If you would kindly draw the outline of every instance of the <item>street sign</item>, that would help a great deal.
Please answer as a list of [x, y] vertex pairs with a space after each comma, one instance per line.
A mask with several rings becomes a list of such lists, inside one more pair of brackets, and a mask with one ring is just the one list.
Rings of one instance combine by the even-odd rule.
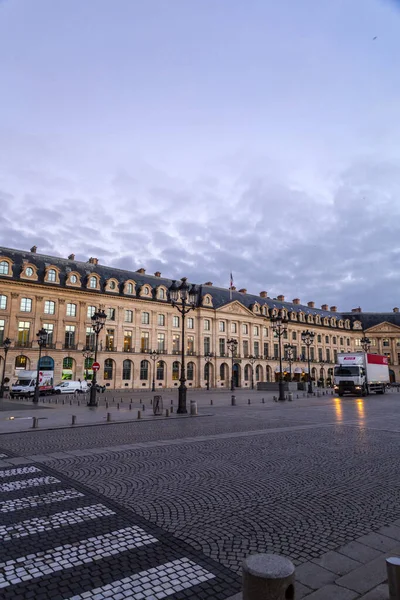
[[100, 368], [100, 364], [98, 362], [94, 362], [92, 365], [92, 370], [94, 371], [98, 371]]

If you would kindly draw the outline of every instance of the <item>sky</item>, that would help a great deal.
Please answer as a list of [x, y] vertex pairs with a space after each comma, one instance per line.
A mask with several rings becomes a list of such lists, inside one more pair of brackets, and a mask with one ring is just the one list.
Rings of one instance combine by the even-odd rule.
[[160, 270], [163, 276], [228, 287], [232, 271], [235, 286], [256, 294], [265, 289], [269, 296], [334, 305], [343, 311], [361, 306], [363, 310], [388, 311], [400, 304], [400, 144], [400, 2], [395, 0], [103, 0], [0, 0], [0, 245], [27, 250], [37, 244], [39, 253], [66, 257], [71, 253], [84, 262], [93, 255], [103, 264], [135, 270], [143, 266], [148, 274]]

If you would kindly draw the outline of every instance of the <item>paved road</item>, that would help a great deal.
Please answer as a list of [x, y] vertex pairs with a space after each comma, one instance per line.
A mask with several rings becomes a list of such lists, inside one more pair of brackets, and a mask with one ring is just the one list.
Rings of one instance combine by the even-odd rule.
[[[72, 430], [34, 432], [0, 436], [0, 453], [25, 459], [6, 459], [0, 462], [0, 515], [4, 527], [0, 528], [4, 549], [0, 559], [11, 564], [0, 564], [0, 586], [4, 585], [5, 598], [123, 598], [123, 584], [133, 598], [189, 598], [227, 598], [238, 590], [241, 559], [252, 551], [282, 552], [300, 566], [400, 518], [400, 466], [398, 461], [400, 433], [400, 395], [361, 399], [300, 399], [294, 403], [261, 405], [259, 401], [230, 408], [223, 400], [212, 408], [213, 415], [191, 420], [106, 425]], [[19, 558], [28, 556], [30, 572], [17, 571]], [[184, 569], [191, 569], [190, 578], [196, 585], [185, 588]], [[166, 577], [168, 595], [159, 582]], [[80, 595], [95, 589], [91, 596]]]

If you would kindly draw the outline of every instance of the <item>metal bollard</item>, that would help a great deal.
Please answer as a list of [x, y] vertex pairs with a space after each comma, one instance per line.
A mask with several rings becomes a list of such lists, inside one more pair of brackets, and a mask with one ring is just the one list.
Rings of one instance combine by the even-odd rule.
[[195, 416], [198, 414], [197, 407], [197, 403], [195, 400], [191, 400], [190, 403], [190, 414], [191, 416]]
[[293, 394], [294, 393], [290, 392], [288, 394], [288, 399], [289, 401], [293, 401]]
[[109, 403], [107, 401], [105, 404], [106, 409], [110, 408], [109, 407]]
[[132, 404], [129, 404], [129, 410], [132, 410]]
[[107, 422], [111, 422], [111, 413], [107, 413]]
[[236, 406], [236, 396], [232, 394], [231, 397], [231, 406]]
[[72, 400], [70, 400], [70, 406], [72, 406]]
[[278, 400], [277, 396], [273, 396], [273, 400], [274, 402], [278, 402]]
[[77, 405], [80, 406], [80, 400], [78, 400]]
[[265, 404], [265, 400], [266, 399], [262, 398], [261, 403], [264, 404]]
[[210, 405], [213, 405], [213, 399], [210, 399]]
[[141, 419], [141, 412], [142, 411], [138, 410], [137, 419]]
[[123, 401], [123, 398], [121, 396], [121, 401], [120, 401], [122, 405]]
[[243, 600], [284, 600], [293, 600], [295, 597], [295, 568], [291, 561], [284, 557], [279, 555], [269, 554], [256, 554], [248, 556], [244, 561], [243, 564], [242, 580], [243, 584]]
[[65, 400], [63, 397], [62, 402], [62, 404], [65, 405]]
[[400, 600], [400, 557], [391, 557], [386, 559], [386, 564], [388, 580], [389, 592], [389, 600]]
[[170, 410], [171, 415], [173, 413], [173, 409], [174, 409], [173, 405], [171, 405]]
[[171, 399], [170, 404], [171, 402], [171, 407], [173, 404], [173, 399]]
[[251, 403], [250, 397], [248, 400], [248, 405], [252, 404]]
[[143, 403], [142, 408], [142, 410], [145, 411], [145, 406]]
[[121, 404], [117, 403], [117, 410], [120, 410], [120, 405]]
[[169, 409], [166, 409], [165, 416], [168, 417], [169, 417], [170, 413], [169, 414]]
[[76, 425], [76, 417], [77, 419], [76, 415], [72, 415], [72, 418], [71, 425]]
[[38, 419], [37, 417], [33, 417], [32, 428], [38, 428]]

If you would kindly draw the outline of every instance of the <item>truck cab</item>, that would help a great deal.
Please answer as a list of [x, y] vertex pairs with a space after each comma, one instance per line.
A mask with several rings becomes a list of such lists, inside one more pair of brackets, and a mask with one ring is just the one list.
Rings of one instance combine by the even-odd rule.
[[334, 388], [338, 395], [342, 396], [346, 393], [365, 396], [367, 394], [366, 375], [364, 367], [357, 365], [337, 365], [334, 369]]

